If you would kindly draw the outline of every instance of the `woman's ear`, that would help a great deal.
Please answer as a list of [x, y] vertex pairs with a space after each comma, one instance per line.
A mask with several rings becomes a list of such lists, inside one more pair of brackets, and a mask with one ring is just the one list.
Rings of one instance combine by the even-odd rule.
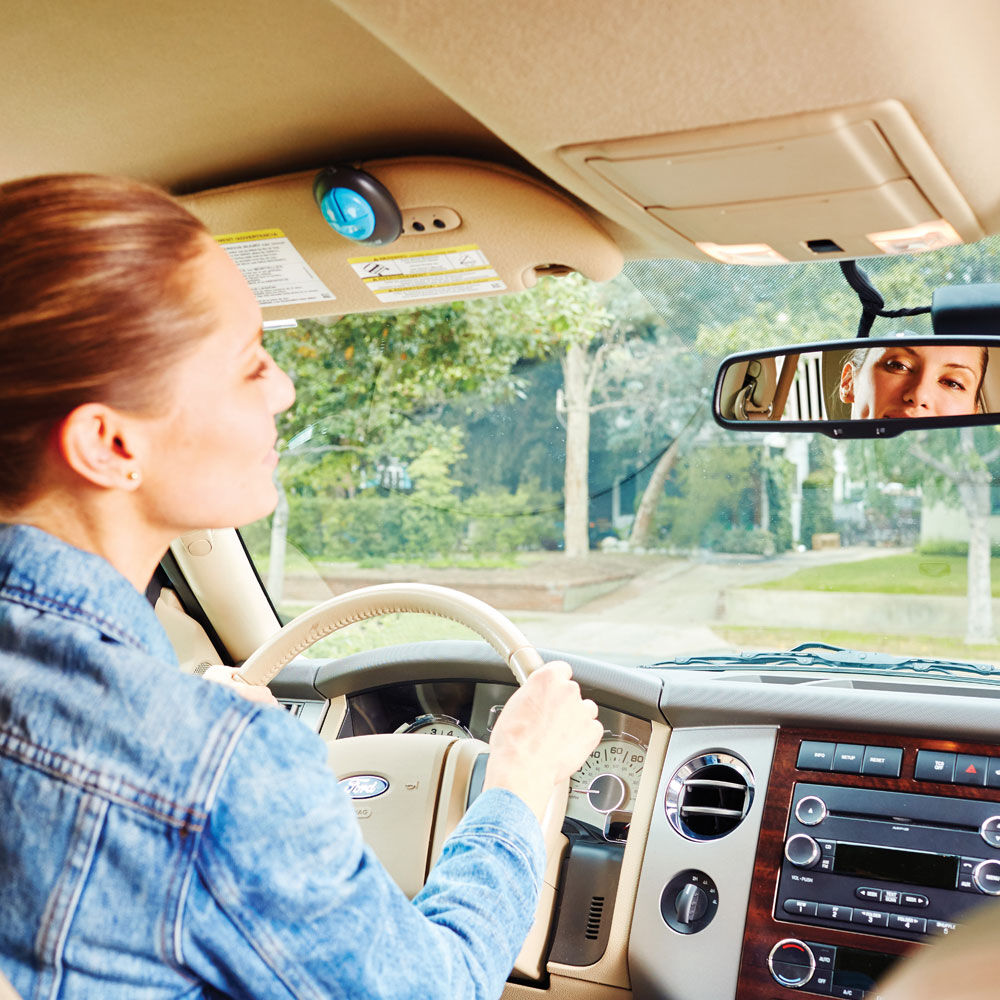
[[129, 442], [132, 433], [127, 420], [115, 410], [103, 404], [89, 403], [77, 407], [64, 419], [57, 431], [56, 442], [59, 453], [70, 468], [93, 485], [109, 489], [135, 490], [139, 483], [135, 457]]
[[839, 391], [839, 397], [842, 403], [854, 403], [854, 372], [853, 365], [849, 362], [844, 364], [841, 375]]

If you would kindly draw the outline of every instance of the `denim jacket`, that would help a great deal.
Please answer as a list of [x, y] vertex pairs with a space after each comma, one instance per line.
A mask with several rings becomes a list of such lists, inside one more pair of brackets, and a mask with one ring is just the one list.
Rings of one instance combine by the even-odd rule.
[[353, 809], [327, 767], [323, 741], [285, 711], [249, 703], [220, 686], [180, 672], [170, 645], [147, 600], [101, 558], [72, 548], [35, 528], [0, 526], [0, 967], [25, 1000], [251, 997], [314, 1000], [345, 997], [498, 997], [534, 913], [544, 858], [538, 823], [518, 796], [490, 789], [471, 806], [418, 897], [409, 902], [363, 843]]

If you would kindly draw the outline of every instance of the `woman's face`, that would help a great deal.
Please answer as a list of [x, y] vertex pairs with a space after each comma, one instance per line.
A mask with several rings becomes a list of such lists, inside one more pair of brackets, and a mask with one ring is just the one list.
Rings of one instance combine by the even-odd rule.
[[276, 366], [262, 346], [261, 311], [251, 290], [225, 251], [207, 238], [201, 260], [195, 262], [194, 292], [206, 299], [216, 316], [214, 327], [196, 349], [164, 375], [172, 384], [170, 410], [157, 417], [139, 420], [143, 453], [137, 456], [142, 488], [136, 493], [151, 526], [175, 536], [191, 529], [242, 526], [273, 511], [277, 499], [273, 476], [277, 462], [275, 416], [292, 405], [295, 391], [288, 376]]
[[856, 370], [850, 362], [843, 366], [840, 388], [840, 400], [851, 404], [851, 418], [907, 418], [970, 414], [977, 412], [977, 398], [984, 370], [982, 349], [977, 347], [937, 345], [922, 346], [896, 346], [870, 349], [861, 367]]

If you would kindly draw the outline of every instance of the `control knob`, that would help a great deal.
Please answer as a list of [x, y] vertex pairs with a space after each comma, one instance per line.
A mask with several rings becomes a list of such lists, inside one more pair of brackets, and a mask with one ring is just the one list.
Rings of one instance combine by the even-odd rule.
[[1000, 860], [986, 860], [978, 864], [973, 872], [973, 882], [980, 891], [986, 894], [994, 896], [1000, 895]]
[[786, 841], [784, 854], [787, 860], [796, 867], [809, 868], [815, 865], [821, 857], [821, 850], [817, 841], [807, 834], [795, 834]]
[[796, 804], [794, 812], [798, 821], [804, 825], [809, 826], [819, 825], [827, 816], [828, 812], [825, 802], [817, 796], [810, 795], [804, 797]]
[[771, 951], [767, 961], [772, 976], [778, 983], [791, 988], [798, 988], [809, 982], [815, 972], [816, 966], [815, 956], [807, 944], [801, 940], [789, 938], [778, 942]]

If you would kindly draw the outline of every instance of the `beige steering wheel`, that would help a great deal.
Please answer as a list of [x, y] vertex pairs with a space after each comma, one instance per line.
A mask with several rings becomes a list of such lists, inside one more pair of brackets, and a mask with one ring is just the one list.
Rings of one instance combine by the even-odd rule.
[[[339, 779], [381, 777], [389, 788], [374, 797], [355, 800], [355, 809], [366, 840], [404, 892], [412, 897], [422, 886], [447, 837], [465, 811], [475, 763], [490, 748], [483, 741], [442, 736], [390, 734], [353, 737], [329, 742], [328, 763]], [[463, 593], [434, 585], [402, 583], [365, 587], [328, 600], [290, 622], [253, 653], [233, 677], [253, 685], [267, 685], [287, 663], [325, 637], [350, 624], [397, 612], [423, 613], [451, 619], [477, 632], [505, 660], [519, 684], [544, 661], [518, 628], [488, 604]], [[538, 980], [544, 973], [545, 946], [554, 910], [558, 872], [567, 842], [561, 831], [568, 794], [568, 782], [555, 790], [542, 823], [548, 856], [542, 891], [531, 932], [513, 968], [519, 976]]]
[[519, 683], [523, 683], [529, 673], [542, 664], [541, 657], [515, 625], [486, 603], [461, 592], [434, 585], [413, 583], [379, 585], [358, 589], [333, 598], [300, 615], [268, 640], [249, 657], [235, 676], [249, 684], [267, 685], [288, 662], [328, 635], [350, 624], [393, 613], [406, 612], [429, 614], [450, 619], [468, 627], [485, 639], [505, 660]]

